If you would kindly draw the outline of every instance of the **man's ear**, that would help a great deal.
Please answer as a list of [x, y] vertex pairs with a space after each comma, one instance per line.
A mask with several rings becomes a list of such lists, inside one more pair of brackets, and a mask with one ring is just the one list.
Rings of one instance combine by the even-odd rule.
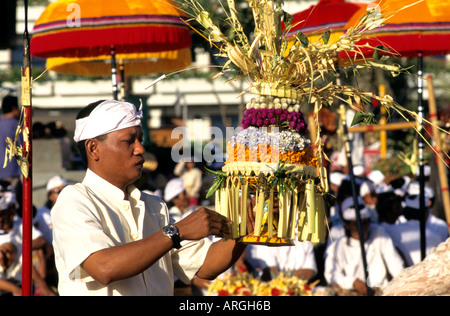
[[85, 142], [86, 156], [87, 154], [88, 160], [98, 161], [99, 159], [99, 154], [98, 149], [99, 151], [98, 144], [98, 140], [94, 139], [87, 139]]

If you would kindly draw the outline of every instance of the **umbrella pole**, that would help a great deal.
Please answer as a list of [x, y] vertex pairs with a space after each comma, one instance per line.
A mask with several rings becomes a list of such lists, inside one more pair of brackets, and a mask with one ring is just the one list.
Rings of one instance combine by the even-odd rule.
[[[368, 283], [369, 279], [368, 272], [368, 267], [366, 253], [364, 245], [364, 239], [362, 226], [362, 222], [360, 213], [359, 204], [357, 198], [359, 194], [357, 193], [356, 189], [355, 178], [353, 170], [353, 166], [351, 154], [352, 150], [352, 147], [347, 126], [345, 106], [341, 104], [341, 119], [342, 125], [344, 129], [344, 134], [345, 148], [347, 160], [348, 170], [350, 177], [352, 191], [353, 201], [355, 208], [357, 226], [360, 244], [362, 261], [364, 270], [365, 278], [365, 283], [367, 291], [368, 296], [372, 296], [373, 292]], [[337, 84], [341, 86], [340, 74], [338, 71], [337, 76]]]
[[22, 296], [31, 296], [32, 282], [32, 247], [31, 249], [32, 238], [31, 234], [32, 228], [32, 160], [31, 113], [31, 69], [30, 40], [27, 27], [28, 17], [28, 0], [25, 0], [24, 6], [25, 10], [25, 31], [23, 36], [24, 40], [24, 50], [22, 74], [22, 103], [24, 119], [23, 124], [24, 141], [23, 146], [23, 154], [27, 159], [29, 164], [28, 169], [28, 175], [23, 175], [22, 217], [23, 240], [22, 249]]
[[120, 87], [121, 101], [126, 101], [126, 89], [125, 74], [125, 70], [124, 61], [122, 60], [119, 61], [120, 80]]
[[342, 123], [344, 130], [345, 149], [347, 160], [348, 170], [350, 177], [352, 191], [353, 201], [355, 208], [357, 226], [360, 244], [361, 251], [361, 255], [363, 263], [364, 271], [366, 282], [365, 282], [367, 290], [368, 296], [372, 296], [373, 292], [368, 283], [369, 276], [368, 275], [368, 266], [367, 262], [365, 249], [364, 244], [364, 238], [362, 226], [362, 222], [360, 213], [359, 204], [357, 198], [359, 194], [357, 193], [354, 174], [353, 169], [352, 156], [351, 158], [352, 147], [347, 126], [345, 115], [345, 109], [343, 105], [341, 105], [341, 115]]
[[117, 73], [116, 58], [116, 54], [114, 45], [111, 45], [111, 51], [110, 49], [111, 59], [111, 68], [112, 74], [113, 94], [113, 98], [114, 100], [118, 100], [118, 93], [119, 91], [118, 86]]
[[420, 239], [421, 259], [423, 260], [426, 255], [426, 213], [428, 208], [425, 204], [425, 186], [424, 163], [424, 152], [425, 144], [423, 138], [419, 135], [423, 135], [423, 120], [424, 116], [423, 95], [423, 58], [421, 50], [418, 54], [418, 98], [419, 132], [418, 150], [419, 158], [419, 178], [420, 194], [419, 198], [420, 212]]

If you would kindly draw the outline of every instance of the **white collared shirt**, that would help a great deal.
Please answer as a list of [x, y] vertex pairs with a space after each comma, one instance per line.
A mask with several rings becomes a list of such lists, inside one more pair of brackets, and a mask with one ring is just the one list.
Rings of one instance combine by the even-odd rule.
[[[365, 281], [365, 274], [361, 254], [361, 249], [359, 239], [355, 239], [347, 236], [342, 236], [336, 240], [327, 248], [326, 255], [324, 276], [329, 284], [335, 283], [345, 289], [353, 289], [353, 282], [357, 279]], [[403, 270], [404, 266], [403, 261], [396, 250], [390, 237], [386, 231], [381, 227], [377, 225], [371, 225], [368, 238], [364, 244], [366, 255], [369, 283], [369, 287], [383, 287], [387, 285], [388, 281], [388, 275], [395, 277]]]
[[183, 241], [181, 250], [172, 250], [145, 271], [131, 278], [114, 282], [106, 286], [94, 280], [80, 265], [93, 253], [102, 249], [117, 246], [147, 237], [159, 231], [170, 222], [166, 204], [156, 197], [141, 192], [133, 186], [128, 187], [129, 200], [125, 200], [123, 192], [88, 169], [82, 183], [66, 187], [59, 197], [57, 202], [51, 211], [53, 226], [53, 244], [55, 252], [55, 260], [59, 275], [59, 295], [173, 295], [174, 274], [186, 284], [196, 273], [203, 263], [210, 245], [209, 241], [205, 239], [198, 241]]

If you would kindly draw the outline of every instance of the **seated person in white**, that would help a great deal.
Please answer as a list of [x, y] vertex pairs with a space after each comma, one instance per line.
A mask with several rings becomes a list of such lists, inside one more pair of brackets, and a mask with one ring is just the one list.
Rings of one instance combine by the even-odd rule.
[[282, 272], [287, 276], [296, 276], [305, 280], [309, 280], [315, 276], [318, 270], [314, 255], [314, 250], [311, 242], [298, 242], [296, 237], [294, 240], [295, 246], [271, 247], [249, 245], [247, 248], [247, 260], [251, 266], [261, 274], [263, 279], [273, 279], [278, 273]]
[[370, 287], [381, 288], [386, 286], [391, 277], [395, 277], [404, 267], [402, 259], [395, 249], [392, 241], [389, 235], [379, 225], [370, 225], [370, 213], [360, 198], [358, 200], [362, 224], [368, 273], [368, 281], [365, 276], [360, 243], [356, 220], [356, 213], [353, 201], [353, 197], [349, 197], [342, 202], [342, 213], [346, 232], [346, 236], [339, 238], [326, 250], [325, 269], [324, 275], [328, 284], [338, 284], [342, 289], [355, 290], [360, 294], [367, 295], [366, 280]]
[[[421, 255], [421, 250], [420, 246], [421, 242], [420, 227], [420, 213], [419, 196], [417, 195], [411, 196], [407, 195], [405, 199], [405, 206], [403, 209], [403, 215], [406, 221], [396, 225], [384, 226], [391, 237], [395, 245], [403, 254], [408, 267], [418, 263], [422, 260]], [[434, 230], [428, 221], [429, 211], [426, 212], [427, 219], [425, 232], [426, 246], [426, 255], [428, 255], [432, 248], [437, 247], [440, 243], [444, 241], [442, 236]], [[428, 205], [428, 200], [425, 196], [425, 205]]]

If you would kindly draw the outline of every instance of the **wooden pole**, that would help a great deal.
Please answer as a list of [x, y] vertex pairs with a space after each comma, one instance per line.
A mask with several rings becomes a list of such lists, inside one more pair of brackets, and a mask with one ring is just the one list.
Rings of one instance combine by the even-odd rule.
[[[380, 154], [381, 158], [386, 158], [387, 146], [387, 134], [386, 130], [382, 129], [384, 130], [380, 130]], [[380, 110], [381, 114], [380, 123], [382, 126], [386, 125], [386, 111], [385, 107], [381, 106], [380, 105]], [[385, 95], [385, 85], [381, 84], [379, 86], [379, 96], [384, 97]]]
[[427, 76], [427, 83], [429, 95], [429, 114], [432, 125], [432, 136], [435, 143], [435, 151], [437, 155], [437, 162], [439, 177], [442, 199], [447, 223], [450, 231], [450, 199], [447, 174], [447, 169], [444, 163], [445, 156], [442, 151], [440, 135], [439, 129], [437, 127], [438, 122], [437, 115], [437, 109], [432, 80], [432, 76]]
[[381, 125], [371, 125], [353, 126], [348, 128], [348, 132], [351, 133], [371, 132], [384, 131], [396, 130], [413, 128], [418, 126], [418, 122], [400, 122], [396, 123], [393, 123]]
[[22, 103], [24, 119], [23, 121], [24, 131], [23, 153], [24, 157], [28, 157], [28, 175], [23, 177], [22, 213], [22, 227], [23, 231], [22, 252], [22, 296], [31, 296], [32, 288], [32, 250], [31, 246], [32, 240], [32, 157], [32, 137], [31, 133], [32, 129], [31, 114], [32, 116], [31, 105], [31, 83], [32, 85], [31, 70], [30, 41], [27, 27], [28, 17], [28, 0], [25, 0], [25, 22], [24, 43], [24, 50], [22, 74]]

